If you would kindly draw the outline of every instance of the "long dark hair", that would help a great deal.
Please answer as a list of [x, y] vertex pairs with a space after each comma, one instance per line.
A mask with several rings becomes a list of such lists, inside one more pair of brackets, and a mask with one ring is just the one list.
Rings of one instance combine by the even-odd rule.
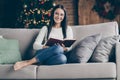
[[63, 21], [61, 23], [62, 29], [63, 37], [66, 38], [66, 34], [67, 24], [67, 16], [66, 11], [64, 7], [65, 6], [58, 4], [60, 5], [57, 5], [53, 8], [51, 12], [50, 23], [48, 27], [47, 40], [48, 38], [53, 26], [55, 25], [54, 18], [54, 13], [56, 9], [61, 8], [64, 12], [65, 13]]

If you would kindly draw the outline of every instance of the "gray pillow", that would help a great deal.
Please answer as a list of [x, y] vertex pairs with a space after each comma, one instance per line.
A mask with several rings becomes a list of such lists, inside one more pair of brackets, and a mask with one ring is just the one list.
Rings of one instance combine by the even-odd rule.
[[110, 55], [112, 55], [114, 54], [110, 52], [113, 52], [113, 48], [116, 42], [119, 41], [119, 36], [109, 36], [111, 37], [107, 37], [102, 39], [101, 40], [97, 46], [92, 56], [91, 55], [91, 60], [89, 61], [96, 62], [108, 62], [109, 60]]
[[96, 35], [89, 36], [80, 41], [79, 42], [75, 47], [75, 48], [72, 49], [72, 51], [70, 51], [70, 54], [68, 59], [68, 63], [84, 63], [88, 62], [88, 61], [90, 58], [96, 46], [99, 42], [101, 38], [101, 34], [94, 34]]

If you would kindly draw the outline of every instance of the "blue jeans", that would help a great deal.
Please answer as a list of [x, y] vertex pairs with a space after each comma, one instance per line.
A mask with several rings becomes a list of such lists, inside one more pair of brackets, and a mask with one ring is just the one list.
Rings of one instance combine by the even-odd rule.
[[67, 59], [65, 55], [64, 56], [64, 52], [63, 47], [62, 47], [59, 45], [55, 45], [53, 46], [52, 46], [48, 48], [39, 50], [36, 52], [36, 56], [35, 57], [38, 63], [46, 65], [51, 65], [64, 64], [67, 62]]

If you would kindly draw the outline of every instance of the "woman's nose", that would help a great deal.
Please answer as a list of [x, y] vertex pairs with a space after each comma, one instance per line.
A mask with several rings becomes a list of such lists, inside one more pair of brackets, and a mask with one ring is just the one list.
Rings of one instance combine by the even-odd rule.
[[59, 13], [58, 18], [60, 18], [61, 17]]

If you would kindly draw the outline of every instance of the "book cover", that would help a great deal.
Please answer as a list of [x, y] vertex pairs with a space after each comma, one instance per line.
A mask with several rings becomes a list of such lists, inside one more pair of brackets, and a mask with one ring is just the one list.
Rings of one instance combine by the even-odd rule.
[[69, 47], [77, 40], [70, 39], [62, 40], [52, 38], [48, 39], [48, 40], [46, 44], [46, 46], [51, 46], [58, 43], [61, 45], [64, 44], [66, 48], [67, 47]]

